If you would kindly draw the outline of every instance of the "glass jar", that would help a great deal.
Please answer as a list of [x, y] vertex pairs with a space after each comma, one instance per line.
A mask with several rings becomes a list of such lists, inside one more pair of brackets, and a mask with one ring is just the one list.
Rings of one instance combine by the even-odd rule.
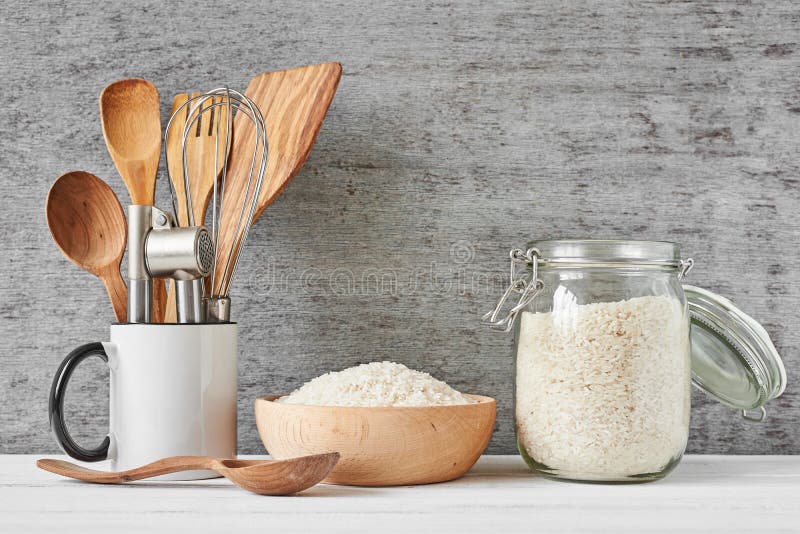
[[[511, 284], [494, 311], [484, 317], [493, 327], [515, 332], [515, 418], [518, 447], [523, 459], [534, 471], [558, 479], [601, 482], [634, 482], [661, 479], [679, 463], [688, 441], [693, 360], [691, 345], [691, 312], [681, 281], [693, 262], [681, 260], [679, 245], [663, 242], [603, 240], [560, 240], [531, 242], [526, 251], [512, 250]], [[774, 367], [773, 383], [764, 385], [761, 401], [781, 394], [786, 372]], [[506, 302], [516, 293], [520, 297], [504, 318], [497, 319]], [[720, 360], [719, 352], [705, 355], [706, 359]]]

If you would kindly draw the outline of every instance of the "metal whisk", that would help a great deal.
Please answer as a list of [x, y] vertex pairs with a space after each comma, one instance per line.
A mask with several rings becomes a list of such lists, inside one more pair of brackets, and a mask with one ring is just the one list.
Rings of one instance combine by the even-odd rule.
[[[262, 113], [256, 104], [241, 92], [222, 87], [189, 99], [174, 112], [166, 128], [165, 145], [169, 146], [168, 138], [172, 122], [182, 113], [187, 114], [181, 138], [183, 178], [184, 212], [179, 212], [178, 194], [170, 183], [175, 221], [185, 221], [188, 226], [203, 225], [205, 221], [195, 221], [192, 195], [189, 159], [187, 155], [187, 140], [200, 123], [215, 125], [214, 168], [199, 169], [198, 172], [214, 172], [211, 202], [210, 228], [214, 263], [210, 276], [210, 284], [204, 284], [201, 277], [188, 282], [175, 279], [179, 322], [182, 315], [190, 319], [182, 322], [226, 322], [230, 320], [229, 287], [238, 267], [241, 248], [245, 241], [254, 218], [267, 164], [267, 132]], [[201, 297], [203, 304], [198, 316], [180, 307], [194, 306]], [[224, 112], [226, 120], [214, 122], [214, 114]], [[209, 114], [207, 123], [202, 116]], [[224, 161], [217, 161], [219, 155]]]

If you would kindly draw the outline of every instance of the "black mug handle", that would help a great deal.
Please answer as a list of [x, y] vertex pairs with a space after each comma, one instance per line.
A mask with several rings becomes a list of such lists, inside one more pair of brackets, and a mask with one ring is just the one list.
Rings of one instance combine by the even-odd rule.
[[55, 376], [51, 387], [49, 399], [49, 418], [51, 428], [60, 447], [70, 456], [78, 460], [89, 462], [101, 461], [107, 459], [110, 439], [107, 435], [98, 447], [91, 449], [84, 448], [77, 444], [70, 435], [64, 420], [64, 396], [66, 392], [68, 382], [75, 368], [84, 360], [95, 355], [107, 363], [108, 357], [102, 344], [96, 342], [86, 344], [75, 349], [63, 360]]

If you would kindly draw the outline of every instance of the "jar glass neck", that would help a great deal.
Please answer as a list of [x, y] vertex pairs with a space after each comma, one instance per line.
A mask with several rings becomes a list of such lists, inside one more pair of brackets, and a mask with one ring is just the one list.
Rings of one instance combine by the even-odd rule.
[[583, 261], [548, 260], [539, 258], [536, 262], [537, 270], [543, 274], [555, 272], [590, 270], [606, 270], [610, 272], [626, 273], [657, 273], [661, 272], [675, 274], [679, 279], [683, 279], [692, 268], [694, 263], [691, 258], [684, 260], [657, 262], [631, 261], [618, 261], [614, 262], [604, 261], [593, 261], [589, 260]]
[[629, 240], [571, 239], [567, 240], [546, 240], [529, 242], [527, 249], [534, 249], [538, 258], [545, 263], [555, 262], [578, 263], [606, 263], [615, 264], [619, 263], [670, 264], [680, 263], [681, 257], [679, 245], [669, 242]]

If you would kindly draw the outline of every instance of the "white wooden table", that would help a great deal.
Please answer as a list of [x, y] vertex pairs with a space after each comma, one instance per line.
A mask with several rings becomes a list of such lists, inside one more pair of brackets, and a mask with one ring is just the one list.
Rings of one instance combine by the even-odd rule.
[[414, 487], [378, 488], [319, 486], [295, 497], [260, 497], [235, 488], [223, 479], [192, 482], [139, 482], [122, 486], [99, 486], [64, 479], [34, 468], [35, 455], [0, 455], [0, 533], [68, 532], [97, 533], [146, 532], [257, 532], [267, 534], [294, 532], [415, 532], [420, 533], [459, 532], [654, 532], [661, 531], [724, 532], [800, 532], [800, 456], [687, 456], [673, 474], [661, 482], [638, 485], [592, 485], [555, 482], [531, 475], [517, 456], [484, 456], [466, 477], [449, 483]]

